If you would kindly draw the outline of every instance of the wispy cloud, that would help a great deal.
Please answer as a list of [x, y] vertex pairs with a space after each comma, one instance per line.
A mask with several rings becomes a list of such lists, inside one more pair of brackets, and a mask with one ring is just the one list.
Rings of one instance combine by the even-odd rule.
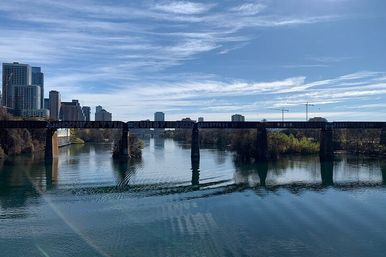
[[259, 13], [266, 8], [266, 5], [260, 3], [255, 2], [257, 3], [250, 2], [252, 3], [245, 3], [241, 5], [231, 8], [232, 11], [242, 13], [240, 14], [249, 15], [254, 15]]
[[[100, 102], [104, 102], [116, 114], [122, 108], [126, 110], [124, 116], [116, 116], [122, 118], [140, 119], [144, 117], [150, 117], [154, 111], [162, 110], [172, 117], [181, 117], [197, 113], [220, 120], [228, 119], [231, 114], [237, 112], [244, 114], [255, 113], [254, 121], [257, 117], [271, 118], [276, 117], [276, 111], [271, 109], [285, 106], [290, 108], [292, 117], [303, 117], [304, 105], [307, 101], [314, 104], [313, 114], [337, 119], [344, 112], [333, 110], [327, 111], [332, 104], [335, 109], [344, 109], [347, 104], [353, 107], [352, 111], [346, 112], [345, 119], [353, 118], [364, 119], [362, 108], [379, 107], [372, 117], [380, 117], [376, 113], [382, 113], [384, 97], [378, 97], [386, 94], [386, 80], [380, 83], [375, 81], [385, 75], [380, 72], [359, 72], [341, 76], [327, 80], [307, 82], [305, 77], [295, 77], [277, 81], [263, 82], [204, 80], [197, 78], [193, 81], [174, 81], [152, 84], [145, 84], [129, 89], [112, 90], [102, 95], [73, 91], [73, 97], [78, 97], [85, 100], [92, 105], [96, 105]], [[370, 96], [376, 103], [366, 106]], [[351, 86], [350, 82], [359, 84]], [[357, 110], [357, 116], [354, 115]]]
[[[46, 74], [46, 90], [57, 89], [61, 91], [64, 99], [78, 98], [84, 104], [92, 106], [102, 104], [112, 111], [116, 118], [140, 118], [162, 108], [172, 115], [193, 114], [207, 111], [212, 117], [223, 118], [234, 111], [251, 113], [255, 110], [268, 113], [267, 108], [286, 105], [296, 108], [308, 101], [321, 105], [345, 103], [350, 100], [373, 96], [386, 91], [386, 74], [377, 72], [360, 72], [333, 78], [308, 82], [306, 73], [283, 75], [281, 79], [246, 79], [230, 78], [225, 71], [209, 72], [210, 62], [230, 62], [223, 64], [238, 68], [231, 60], [215, 58], [230, 56], [233, 50], [250, 47], [251, 42], [257, 41], [256, 35], [269, 29], [276, 30], [336, 21], [343, 18], [333, 13], [323, 12], [310, 13], [280, 12], [273, 11], [269, 1], [249, 1], [245, 2], [233, 1], [212, 3], [200, 1], [98, 1], [93, 0], [65, 1], [44, 0], [38, 1], [15, 0], [0, 2], [0, 21], [3, 25], [0, 29], [0, 55], [4, 62], [19, 61], [41, 66]], [[303, 64], [288, 62], [285, 68], [324, 68], [333, 62], [340, 62], [339, 57], [309, 57]], [[193, 72], [189, 68], [192, 63], [199, 67]], [[251, 49], [257, 53], [263, 49]]]
[[214, 5], [215, 4], [205, 4], [186, 1], [164, 1], [161, 3], [157, 3], [152, 9], [157, 10], [165, 12], [181, 14], [199, 14], [204, 13], [210, 10]]

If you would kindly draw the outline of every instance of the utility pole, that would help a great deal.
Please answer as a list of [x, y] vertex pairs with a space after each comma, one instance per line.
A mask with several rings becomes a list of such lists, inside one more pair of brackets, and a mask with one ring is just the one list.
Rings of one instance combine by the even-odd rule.
[[308, 110], [309, 106], [315, 106], [313, 104], [309, 104], [308, 102], [305, 104], [306, 108], [306, 121], [308, 121]]
[[284, 121], [284, 114], [285, 112], [289, 112], [289, 110], [284, 108], [285, 107], [278, 109], [275, 110], [280, 110], [282, 114], [282, 121]]

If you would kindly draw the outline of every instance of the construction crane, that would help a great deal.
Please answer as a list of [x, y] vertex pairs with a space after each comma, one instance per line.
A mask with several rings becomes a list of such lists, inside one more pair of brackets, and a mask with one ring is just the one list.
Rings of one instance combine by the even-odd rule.
[[289, 109], [285, 109], [284, 107], [282, 108], [278, 109], [280, 108], [274, 110], [280, 110], [282, 114], [282, 121], [284, 121], [284, 114], [285, 112], [289, 112]]
[[308, 114], [309, 106], [316, 106], [312, 104], [309, 104], [308, 102], [305, 104], [306, 108], [306, 121], [308, 121]]
[[8, 104], [9, 91], [8, 93], [10, 83], [13, 76], [13, 72], [11, 72], [8, 76], [5, 81], [5, 87], [3, 88], [2, 97], [2, 103], [3, 105], [8, 107], [9, 102]]

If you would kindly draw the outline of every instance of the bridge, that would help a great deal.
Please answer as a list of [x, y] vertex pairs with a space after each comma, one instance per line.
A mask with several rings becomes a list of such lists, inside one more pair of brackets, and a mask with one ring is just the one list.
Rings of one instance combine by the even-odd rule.
[[252, 122], [209, 121], [202, 122], [186, 121], [130, 121], [126, 122], [120, 121], [34, 121], [20, 120], [12, 121], [3, 119], [0, 123], [0, 129], [24, 128], [31, 129], [46, 129], [46, 136], [45, 159], [49, 161], [56, 157], [58, 150], [58, 146], [56, 142], [56, 130], [62, 128], [97, 129], [121, 129], [121, 137], [118, 143], [118, 150], [114, 157], [121, 158], [129, 158], [129, 149], [128, 136], [130, 129], [192, 129], [191, 152], [192, 161], [198, 161], [200, 157], [199, 134], [199, 129], [257, 129], [257, 134], [255, 143], [257, 151], [255, 158], [258, 161], [267, 160], [268, 156], [268, 152], [267, 129], [320, 129], [320, 157], [321, 161], [334, 159], [333, 138], [333, 129], [381, 129], [381, 143], [386, 145], [386, 122], [312, 122], [290, 121]]

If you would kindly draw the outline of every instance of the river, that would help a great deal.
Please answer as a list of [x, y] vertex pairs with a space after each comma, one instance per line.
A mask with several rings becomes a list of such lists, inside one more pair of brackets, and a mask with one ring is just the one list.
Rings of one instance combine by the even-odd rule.
[[0, 256], [216, 256], [376, 256], [386, 256], [386, 191], [384, 186], [386, 178], [386, 162], [372, 159], [338, 154], [334, 162], [320, 164], [317, 156], [289, 156], [278, 161], [255, 165], [235, 164], [231, 153], [214, 149], [201, 149], [201, 163], [191, 163], [189, 146], [170, 140], [150, 139], [145, 141], [142, 160], [119, 162], [111, 160], [111, 145], [97, 144], [76, 145], [61, 148], [58, 160], [51, 165], [46, 165], [36, 156], [19, 156], [0, 163]]

